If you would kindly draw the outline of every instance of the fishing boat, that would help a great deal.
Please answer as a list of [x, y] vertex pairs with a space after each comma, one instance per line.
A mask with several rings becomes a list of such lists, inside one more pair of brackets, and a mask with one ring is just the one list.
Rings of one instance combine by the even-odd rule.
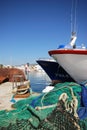
[[59, 81], [60, 82], [72, 82], [73, 81], [74, 83], [74, 79], [72, 78], [71, 77], [57, 62], [52, 58], [53, 59], [49, 59], [43, 58], [44, 59], [39, 59], [36, 61], [42, 68], [53, 82], [55, 81], [55, 82]]
[[48, 52], [50, 56], [52, 56], [63, 68], [77, 83], [83, 83], [87, 81], [87, 49], [82, 43], [81, 47], [78, 47], [76, 44], [77, 35], [76, 32], [77, 32], [76, 29], [76, 13], [77, 5], [77, 1], [73, 1], [72, 7], [71, 11], [72, 9], [71, 16], [71, 38], [69, 44], [67, 44], [64, 46], [55, 50], [51, 50]]
[[77, 83], [82, 83], [87, 81], [87, 51], [86, 47], [82, 45], [82, 47], [80, 48], [76, 47], [76, 46], [75, 42], [77, 37], [73, 34], [71, 38], [71, 40], [69, 46], [65, 46], [64, 48], [60, 48], [55, 50], [51, 50], [48, 52], [50, 56], [52, 56], [64, 69]]

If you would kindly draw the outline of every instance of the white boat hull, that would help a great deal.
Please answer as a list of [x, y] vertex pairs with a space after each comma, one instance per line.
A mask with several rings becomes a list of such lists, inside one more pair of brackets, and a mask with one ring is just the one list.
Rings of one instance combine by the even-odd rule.
[[57, 51], [61, 51], [59, 50], [54, 51], [56, 50], [52, 51], [54, 52], [50, 51], [49, 50], [49, 54], [63, 67], [67, 72], [76, 82], [81, 83], [87, 81], [87, 50], [81, 50], [81, 53], [80, 50], [75, 50], [74, 53], [68, 52], [68, 50], [62, 50], [62, 53]]

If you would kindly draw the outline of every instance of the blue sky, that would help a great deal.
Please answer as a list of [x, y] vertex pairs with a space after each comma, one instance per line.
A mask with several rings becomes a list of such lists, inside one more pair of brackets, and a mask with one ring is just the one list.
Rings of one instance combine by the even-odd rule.
[[[31, 64], [36, 62], [37, 59], [42, 58], [46, 58], [51, 57], [47, 54], [49, 50], [55, 49], [61, 44], [65, 44], [69, 43], [71, 34], [71, 14], [72, 0], [0, 0], [0, 63], [8, 65], [8, 64], [17, 65], [24, 64], [28, 62]], [[87, 45], [87, 1], [85, 0], [77, 0], [77, 18], [76, 16], [77, 24], [76, 28], [77, 34], [77, 45], [84, 43]]]

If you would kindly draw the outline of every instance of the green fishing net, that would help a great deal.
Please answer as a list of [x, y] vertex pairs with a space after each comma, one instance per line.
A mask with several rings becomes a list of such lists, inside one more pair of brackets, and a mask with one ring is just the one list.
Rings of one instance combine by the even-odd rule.
[[[59, 83], [55, 85], [54, 89], [47, 93], [41, 93], [41, 94], [36, 96], [31, 95], [30, 97], [19, 101], [12, 105], [12, 106], [14, 109], [10, 111], [4, 110], [0, 111], [0, 130], [78, 130], [79, 126], [81, 130], [87, 130], [86, 119], [85, 120], [81, 120], [77, 119], [71, 114], [66, 111], [63, 107], [63, 105], [59, 105], [58, 107], [59, 99], [60, 95], [63, 93], [67, 93], [68, 97], [68, 101], [71, 101], [72, 99], [72, 95], [74, 94], [78, 100], [78, 109], [79, 107], [81, 102], [80, 102], [81, 97], [80, 92], [81, 94], [81, 86], [75, 83], [71, 82], [71, 83], [66, 82], [64, 83]], [[41, 109], [36, 109], [36, 107], [39, 108]], [[76, 125], [73, 124], [75, 123]], [[50, 106], [52, 107], [49, 107]]]

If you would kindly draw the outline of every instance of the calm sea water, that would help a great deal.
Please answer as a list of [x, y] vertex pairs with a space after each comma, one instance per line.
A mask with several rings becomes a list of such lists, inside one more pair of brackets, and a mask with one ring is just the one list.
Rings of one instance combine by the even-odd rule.
[[51, 83], [51, 80], [50, 79], [45, 72], [41, 72], [33, 71], [34, 72], [30, 72], [29, 75], [30, 84], [33, 91], [38, 92], [42, 92], [42, 91], [45, 87]]

